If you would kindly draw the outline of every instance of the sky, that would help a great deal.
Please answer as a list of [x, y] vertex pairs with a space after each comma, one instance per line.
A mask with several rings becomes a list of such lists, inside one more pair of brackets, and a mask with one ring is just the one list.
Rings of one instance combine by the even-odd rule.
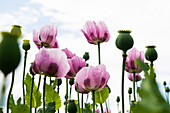
[[[107, 26], [110, 33], [111, 37], [109, 41], [101, 44], [101, 63], [105, 64], [106, 68], [110, 75], [110, 79], [108, 84], [111, 88], [111, 93], [109, 97], [109, 107], [112, 109], [113, 113], [117, 113], [116, 101], [116, 97], [121, 95], [121, 79], [122, 51], [116, 48], [115, 43], [116, 38], [118, 35], [117, 30], [130, 30], [132, 31], [131, 35], [134, 40], [134, 46], [140, 51], [146, 51], [145, 46], [152, 45], [156, 45], [156, 49], [158, 53], [158, 59], [154, 63], [154, 67], [157, 74], [157, 81], [161, 91], [163, 92], [162, 83], [166, 80], [170, 85], [170, 74], [169, 67], [170, 62], [168, 58], [170, 58], [169, 47], [170, 49], [170, 40], [169, 36], [170, 30], [170, 6], [169, 8], [170, 3], [169, 0], [148, 0], [0, 0], [0, 31], [11, 31], [12, 25], [17, 24], [22, 26], [23, 37], [20, 41], [20, 46], [22, 46], [22, 40], [26, 39], [30, 40], [31, 48], [28, 52], [27, 72], [31, 62], [33, 62], [35, 55], [38, 51], [32, 40], [33, 33], [33, 29], [40, 30], [43, 25], [50, 24], [55, 24], [58, 29], [57, 41], [58, 40], [60, 48], [67, 48], [80, 57], [83, 56], [84, 52], [89, 52], [90, 56], [89, 64], [95, 66], [98, 64], [97, 51], [97, 46], [88, 43], [82, 32], [80, 31], [84, 26], [86, 21], [104, 21]], [[23, 54], [24, 52], [21, 48], [22, 58], [20, 64], [16, 70], [17, 76], [15, 80], [13, 92], [15, 99], [19, 98], [22, 94], [22, 92], [18, 92], [18, 88], [23, 88], [21, 87], [22, 81], [22, 71], [20, 71], [23, 67]], [[127, 98], [125, 105], [125, 109], [129, 109], [128, 102], [128, 92], [127, 94], [128, 87], [132, 87], [132, 82], [129, 81], [127, 77], [127, 73], [125, 73], [125, 95]], [[9, 75], [6, 80], [6, 81], [11, 81], [11, 75]], [[9, 86], [8, 82], [7, 85], [7, 94], [8, 92]], [[63, 83], [63, 90], [65, 87]], [[144, 76], [141, 74], [142, 78]]]

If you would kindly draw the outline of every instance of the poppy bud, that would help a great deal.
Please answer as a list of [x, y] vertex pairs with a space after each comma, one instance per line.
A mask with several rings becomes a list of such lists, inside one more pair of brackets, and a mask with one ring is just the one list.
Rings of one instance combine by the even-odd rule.
[[120, 102], [120, 97], [118, 95], [116, 101], [119, 102]]
[[168, 94], [170, 90], [169, 87], [165, 87], [167, 88], [165, 89]]
[[84, 53], [83, 57], [85, 60], [85, 61], [89, 60], [89, 52], [85, 52], [85, 55]]
[[128, 91], [129, 94], [132, 94], [132, 88], [129, 88]]
[[57, 85], [60, 86], [62, 83], [62, 79], [58, 79]]
[[166, 81], [165, 82], [164, 80], [163, 85], [166, 86]]
[[69, 80], [69, 84], [72, 86], [74, 83], [74, 78], [70, 79]]

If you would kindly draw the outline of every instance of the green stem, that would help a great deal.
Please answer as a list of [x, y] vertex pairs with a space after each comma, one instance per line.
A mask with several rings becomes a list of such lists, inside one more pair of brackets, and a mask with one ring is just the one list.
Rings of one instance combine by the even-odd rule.
[[129, 105], [131, 101], [131, 94], [129, 94]]
[[25, 51], [24, 63], [23, 74], [23, 79], [22, 83], [23, 87], [23, 102], [25, 106], [25, 94], [24, 83], [25, 75], [26, 63], [27, 55], [27, 51]]
[[43, 92], [43, 113], [45, 113], [45, 94], [46, 82], [46, 75], [44, 75], [44, 79]]
[[8, 96], [7, 101], [7, 113], [9, 113], [9, 104], [10, 98], [12, 91], [14, 82], [15, 70], [13, 70], [12, 73], [12, 78], [11, 85]]
[[135, 89], [135, 71], [133, 74], [133, 90], [134, 102], [136, 102]]
[[92, 90], [92, 94], [93, 104], [93, 113], [95, 113], [95, 90]]
[[127, 56], [125, 52], [124, 52], [122, 56], [123, 56], [123, 60], [122, 69], [122, 90], [121, 88], [122, 96], [122, 113], [124, 113], [124, 76], [125, 64], [126, 58]]
[[167, 92], [167, 102], [169, 106], [169, 92]]
[[100, 51], [100, 43], [98, 43], [98, 56], [99, 64], [101, 64], [101, 60]]
[[105, 105], [106, 107], [107, 113], [109, 113], [108, 110], [107, 101], [105, 101]]
[[118, 113], [119, 113], [119, 102], [117, 102], [117, 107]]
[[52, 85], [52, 81], [50, 76], [50, 87]]
[[86, 104], [88, 101], [89, 93], [88, 95], [87, 93]]
[[79, 88], [78, 83], [76, 83], [77, 85], [77, 91], [78, 103], [78, 112], [80, 113], [80, 106], [79, 93]]
[[70, 86], [70, 94], [69, 99], [71, 99], [71, 96], [72, 86]]
[[30, 100], [30, 113], [32, 113], [32, 95], [33, 91], [34, 79], [34, 75], [31, 76], [33, 76], [32, 79], [31, 89]]
[[41, 76], [43, 75], [39, 75], [39, 79], [38, 84], [37, 91], [39, 91], [40, 84], [41, 80]]
[[103, 113], [103, 108], [102, 103], [100, 103], [101, 113]]
[[[4, 98], [5, 97], [5, 81], [6, 81], [6, 77], [4, 77], [4, 80], [2, 82], [4, 82], [2, 83], [3, 85], [2, 85], [2, 89], [1, 89], [0, 106], [4, 106], [5, 98]], [[5, 75], [6, 76], [6, 75]]]
[[65, 100], [66, 98], [65, 109], [65, 113], [67, 113], [67, 106], [68, 94], [68, 79], [66, 77], [66, 93]]
[[82, 113], [83, 113], [83, 92], [82, 95], [82, 102], [81, 100], [82, 104]]
[[[59, 86], [58, 84], [57, 89], [58, 95], [59, 93], [59, 88], [60, 84]], [[59, 113], [59, 109], [58, 108], [58, 113]]]

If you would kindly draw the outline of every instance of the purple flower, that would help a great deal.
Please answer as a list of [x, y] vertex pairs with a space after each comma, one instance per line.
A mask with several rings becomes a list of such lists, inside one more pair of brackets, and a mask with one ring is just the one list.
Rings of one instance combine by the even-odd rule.
[[143, 70], [136, 64], [136, 59], [140, 59], [143, 63], [144, 61], [144, 52], [140, 51], [136, 51], [138, 50], [136, 48], [132, 48], [128, 53], [127, 60], [126, 58], [126, 63], [125, 70], [130, 73], [135, 73], [133, 72], [138, 73], [139, 73]]
[[75, 56], [70, 59], [68, 59], [68, 62], [70, 66], [70, 70], [65, 77], [66, 78], [68, 79], [73, 78], [75, 77], [78, 71], [84, 67], [86, 67], [86, 63], [84, 59], [77, 56]]
[[56, 39], [57, 33], [57, 27], [53, 24], [49, 25], [46, 25], [41, 28], [40, 33], [35, 30], [33, 30], [33, 40], [35, 44], [36, 44], [39, 49], [40, 49], [42, 42], [43, 44], [43, 46], [47, 48], [59, 48], [59, 47], [58, 43]]
[[[81, 93], [86, 94], [90, 92], [91, 91], [88, 91], [84, 89], [78, 84], [79, 88], [79, 93]], [[76, 80], [74, 84], [75, 85], [75, 89], [77, 92], [77, 86], [76, 82], [77, 84]]]
[[96, 108], [95, 113], [100, 113], [100, 111], [101, 110], [97, 109]]
[[66, 48], [61, 50], [64, 51], [67, 56], [67, 59], [71, 59], [73, 56], [77, 56], [71, 52], [71, 51]]
[[110, 77], [109, 73], [106, 70], [106, 68], [104, 64], [100, 64], [102, 65], [99, 65], [95, 67], [91, 66], [82, 68], [77, 74], [75, 78], [75, 80], [78, 84], [79, 85], [84, 89], [90, 91], [95, 90], [99, 91], [103, 89], [107, 84], [108, 81]]
[[106, 42], [110, 39], [110, 35], [108, 30], [107, 27], [104, 22], [100, 21], [96, 24], [95, 21], [87, 21], [83, 29], [81, 29], [81, 30], [89, 43], [92, 44], [98, 45], [97, 44], [99, 43]]
[[59, 49], [45, 49], [44, 47], [40, 49], [39, 53], [36, 54], [35, 59], [33, 64], [33, 68], [32, 71], [36, 74], [40, 74], [47, 75], [51, 77], [56, 77], [57, 79], [61, 78], [67, 74], [70, 69], [67, 59], [67, 58], [64, 52]]
[[[135, 81], [137, 82], [141, 80], [141, 76], [137, 73], [135, 73]], [[128, 79], [131, 81], [133, 81], [133, 74], [131, 73], [128, 74]]]

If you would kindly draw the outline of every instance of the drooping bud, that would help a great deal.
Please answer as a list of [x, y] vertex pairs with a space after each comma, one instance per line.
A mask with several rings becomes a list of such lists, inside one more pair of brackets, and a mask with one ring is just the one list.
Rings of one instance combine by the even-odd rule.
[[74, 83], [74, 78], [70, 79], [69, 80], [69, 84], [72, 86]]
[[165, 80], [163, 83], [163, 84], [165, 87], [167, 83], [166, 82]]
[[30, 74], [34, 76], [35, 74], [32, 70], [32, 63], [29, 70]]
[[59, 87], [62, 83], [62, 79], [58, 79], [57, 84]]
[[165, 89], [168, 94], [170, 90], [169, 87], [165, 87], [167, 88]]
[[23, 40], [23, 43], [22, 48], [26, 51], [28, 51], [30, 48], [30, 43], [29, 42], [31, 41], [27, 40]]
[[126, 53], [126, 51], [130, 49], [130, 47], [131, 49], [134, 43], [133, 39], [130, 34], [132, 32], [129, 30], [119, 30], [118, 32], [119, 34], [116, 40], [116, 47], [121, 50], [125, 53]]
[[146, 49], [145, 56], [146, 60], [150, 61], [151, 62], [155, 61], [157, 59], [158, 55], [156, 49], [155, 51], [156, 46], [152, 45], [154, 46], [146, 46], [147, 50]]
[[83, 57], [85, 60], [85, 61], [89, 60], [90, 56], [89, 57], [89, 52], [85, 52], [85, 55], [84, 53]]
[[120, 102], [120, 97], [118, 96], [117, 95], [116, 102]]

